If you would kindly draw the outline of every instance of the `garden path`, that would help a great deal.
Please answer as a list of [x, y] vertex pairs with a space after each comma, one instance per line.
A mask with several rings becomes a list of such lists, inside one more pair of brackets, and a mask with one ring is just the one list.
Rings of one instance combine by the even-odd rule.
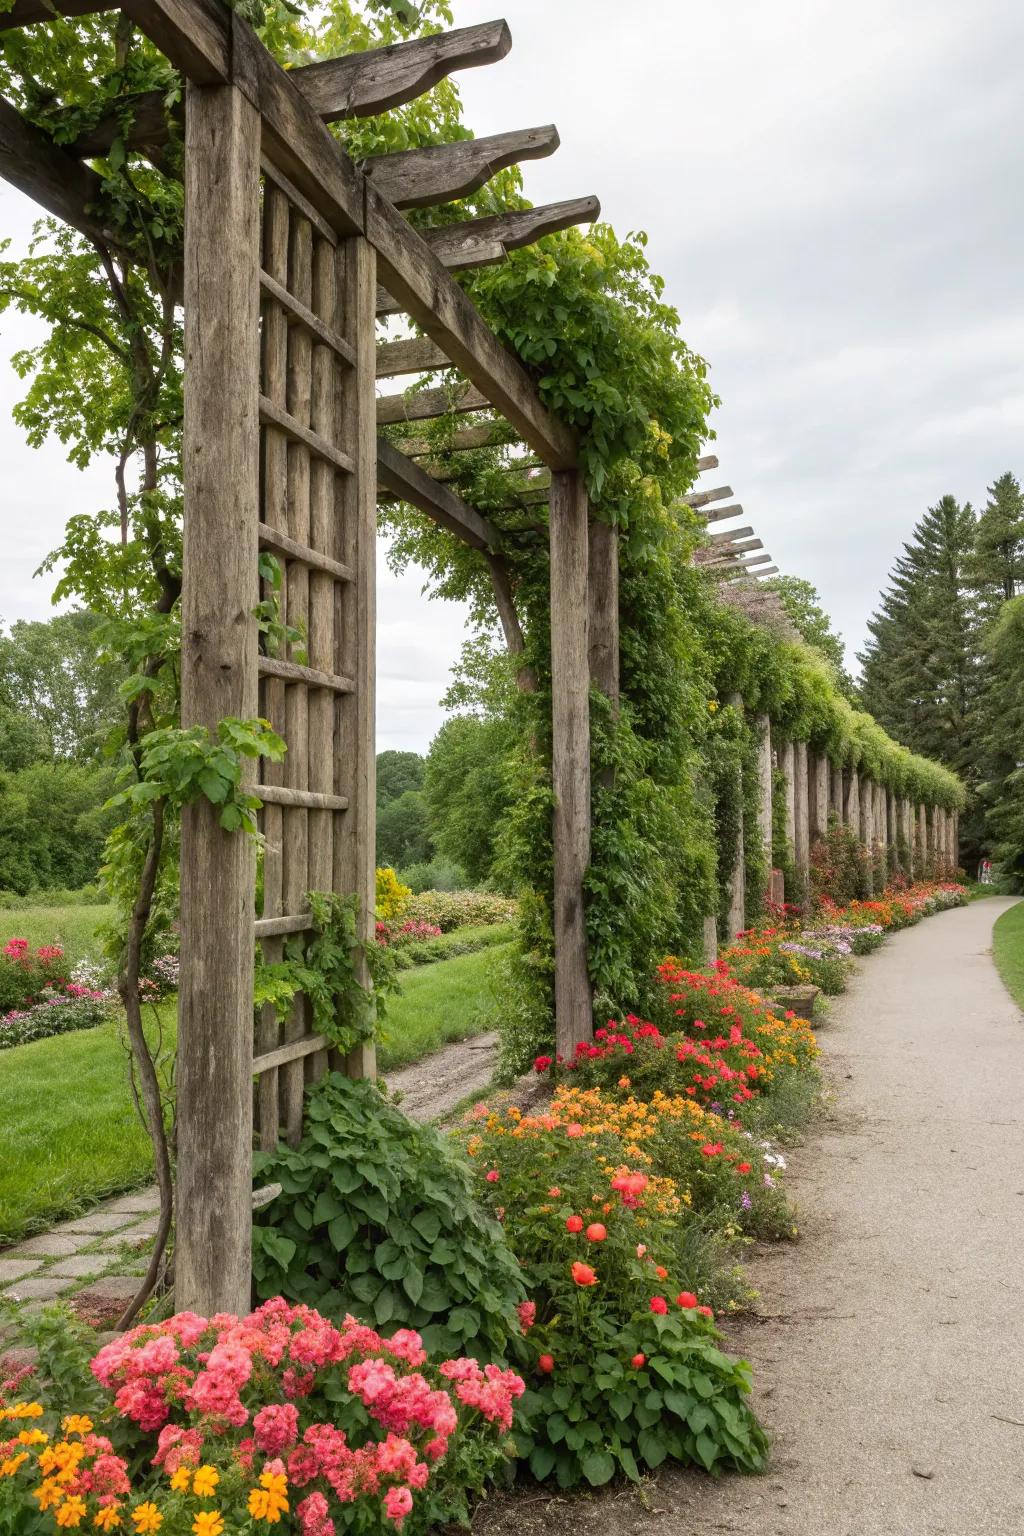
[[477, 1517], [479, 1536], [538, 1536], [556, 1521], [562, 1536], [620, 1536], [635, 1532], [687, 1536], [977, 1536], [1024, 1531], [1024, 1022], [990, 959], [992, 924], [1012, 901], [993, 898], [935, 916], [892, 937], [881, 951], [861, 962], [847, 993], [833, 1003], [820, 1037], [824, 1070], [835, 1093], [830, 1116], [791, 1158], [789, 1183], [800, 1208], [802, 1242], [762, 1250], [751, 1268], [762, 1298], [759, 1315], [729, 1328], [729, 1343], [754, 1363], [756, 1405], [774, 1440], [773, 1460], [765, 1477], [712, 1482], [695, 1474], [665, 1471], [642, 1495], [621, 1491], [584, 1502], [501, 1501]]

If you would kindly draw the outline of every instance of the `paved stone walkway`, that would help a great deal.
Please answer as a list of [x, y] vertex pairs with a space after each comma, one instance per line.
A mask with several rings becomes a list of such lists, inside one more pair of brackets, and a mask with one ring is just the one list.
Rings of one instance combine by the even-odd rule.
[[125, 1304], [137, 1291], [139, 1276], [144, 1272], [155, 1233], [159, 1202], [156, 1187], [111, 1199], [45, 1233], [24, 1240], [0, 1252], [0, 1304], [14, 1304], [14, 1328], [0, 1319], [0, 1339], [15, 1332], [17, 1322], [57, 1299], [76, 1299], [76, 1308], [86, 1315], [93, 1311], [108, 1311], [118, 1303]]

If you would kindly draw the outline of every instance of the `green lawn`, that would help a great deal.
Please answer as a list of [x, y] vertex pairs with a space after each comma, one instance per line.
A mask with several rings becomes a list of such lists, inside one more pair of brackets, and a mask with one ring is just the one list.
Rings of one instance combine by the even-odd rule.
[[[151, 1176], [150, 1146], [129, 1097], [126, 1056], [116, 1022], [98, 1028], [0, 1051], [0, 1246], [75, 1214], [101, 1198], [141, 1184]], [[382, 1072], [410, 1063], [448, 1043], [487, 1030], [496, 1004], [489, 974], [501, 945], [400, 973], [401, 994], [391, 999], [379, 1060]], [[164, 1005], [164, 1027], [174, 1031], [174, 1007]], [[24, 922], [12, 935], [37, 939]], [[101, 908], [51, 910], [95, 915]], [[56, 935], [42, 931], [39, 943]], [[10, 915], [24, 920], [25, 912]]]
[[420, 966], [400, 973], [401, 994], [389, 1000], [383, 1031], [384, 1038], [378, 1052], [379, 1069], [385, 1073], [414, 1062], [449, 1043], [490, 1029], [497, 1005], [491, 981], [496, 958], [507, 951], [502, 944], [431, 965]]
[[96, 953], [96, 929], [111, 918], [113, 907], [106, 905], [97, 906], [29, 907], [18, 909], [0, 909], [0, 949], [12, 938], [25, 938], [33, 948], [54, 943], [62, 946], [71, 966], [85, 956]]
[[1020, 1008], [1024, 1011], [1024, 900], [1004, 913], [995, 923], [993, 931], [993, 944], [995, 963], [1006, 986]]

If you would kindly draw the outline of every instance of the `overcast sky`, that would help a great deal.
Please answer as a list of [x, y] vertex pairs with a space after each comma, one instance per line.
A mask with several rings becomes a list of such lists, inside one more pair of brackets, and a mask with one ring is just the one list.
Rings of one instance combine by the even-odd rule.
[[[459, 25], [506, 15], [514, 47], [504, 62], [462, 76], [467, 123], [480, 134], [556, 121], [563, 143], [554, 158], [525, 166], [527, 191], [537, 203], [595, 192], [616, 230], [647, 229], [651, 264], [664, 275], [689, 345], [706, 356], [722, 406], [714, 418], [721, 469], [704, 480], [729, 483], [780, 568], [814, 582], [853, 656], [892, 561], [920, 514], [946, 492], [980, 503], [987, 484], [1006, 468], [1024, 476], [1024, 7], [1011, 0], [864, 0], [856, 8], [817, 0], [632, 1], [612, 0], [454, 0]], [[21, 387], [7, 360], [31, 333], [25, 321], [8, 315], [0, 324], [0, 502], [5, 552], [0, 568], [0, 618], [41, 617], [49, 611], [49, 588], [30, 576], [72, 512], [110, 501], [108, 470], [80, 475], [65, 464], [60, 444], [29, 451], [9, 415]], [[420, 598], [417, 578], [399, 584], [382, 568], [379, 589], [379, 745], [425, 748], [441, 717], [437, 705], [462, 636], [461, 612]], [[23, 246], [33, 216], [28, 204], [0, 182], [0, 229]]]

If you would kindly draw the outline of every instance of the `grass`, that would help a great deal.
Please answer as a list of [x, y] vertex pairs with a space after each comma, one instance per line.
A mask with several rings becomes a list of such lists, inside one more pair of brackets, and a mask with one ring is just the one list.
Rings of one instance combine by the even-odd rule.
[[1000, 916], [993, 928], [993, 949], [996, 966], [1005, 985], [1019, 1007], [1024, 1011], [1024, 901], [1020, 901]]
[[381, 1072], [387, 1072], [412, 1063], [447, 1044], [485, 1031], [491, 1026], [497, 1003], [490, 979], [495, 956], [504, 953], [504, 946], [495, 946], [431, 965], [421, 966], [400, 974], [401, 993], [389, 1001], [378, 1058]]
[[[0, 1051], [0, 1247], [71, 1216], [103, 1198], [140, 1185], [151, 1177], [150, 1145], [130, 1099], [125, 1052], [117, 1023]], [[494, 946], [401, 973], [401, 994], [391, 999], [379, 1058], [382, 1072], [408, 1065], [444, 1045], [487, 1030], [496, 1005], [490, 977], [493, 956], [502, 950]], [[58, 935], [87, 944], [87, 929], [47, 928], [54, 919], [30, 914], [42, 927], [30, 927], [23, 912], [9, 914], [18, 924], [6, 934], [44, 943]], [[94, 916], [105, 909], [42, 909], [52, 913]], [[164, 1028], [174, 1031], [174, 1003], [164, 1005]]]
[[10, 938], [25, 938], [33, 948], [54, 943], [61, 945], [71, 966], [84, 957], [94, 955], [97, 949], [96, 932], [100, 925], [110, 919], [114, 908], [108, 905], [91, 906], [42, 906], [17, 909], [0, 909], [0, 949]]
[[[141, 1184], [151, 1176], [152, 1163], [149, 1140], [135, 1112], [129, 1091], [126, 1053], [116, 1021], [94, 1029], [31, 1043], [0, 1052], [0, 1245], [74, 1215], [100, 1199]], [[164, 1022], [173, 1026], [173, 1009], [169, 1009]]]

